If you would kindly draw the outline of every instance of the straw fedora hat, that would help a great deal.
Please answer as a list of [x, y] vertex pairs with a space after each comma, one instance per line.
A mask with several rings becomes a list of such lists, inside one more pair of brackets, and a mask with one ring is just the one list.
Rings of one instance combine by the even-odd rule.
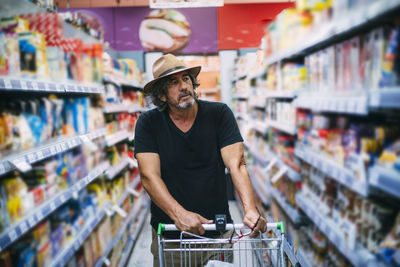
[[166, 54], [161, 57], [154, 62], [153, 67], [153, 74], [154, 80], [151, 81], [144, 86], [144, 93], [149, 93], [152, 89], [155, 83], [159, 80], [163, 78], [179, 72], [185, 71], [189, 71], [194, 77], [197, 77], [201, 69], [201, 66], [190, 67], [186, 67], [184, 63], [173, 55], [171, 54]]

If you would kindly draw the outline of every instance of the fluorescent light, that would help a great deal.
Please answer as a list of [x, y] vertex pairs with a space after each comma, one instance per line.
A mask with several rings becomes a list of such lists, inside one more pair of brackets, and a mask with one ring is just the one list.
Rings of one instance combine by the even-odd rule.
[[222, 0], [149, 0], [149, 4], [150, 8], [185, 8], [204, 7], [219, 7], [224, 5], [224, 1]]

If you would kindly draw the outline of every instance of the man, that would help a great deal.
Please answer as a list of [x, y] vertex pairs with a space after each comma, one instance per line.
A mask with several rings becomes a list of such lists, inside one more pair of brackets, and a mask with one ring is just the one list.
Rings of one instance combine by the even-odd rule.
[[154, 229], [157, 229], [159, 223], [174, 223], [179, 230], [199, 235], [206, 234], [202, 224], [212, 223], [216, 214], [226, 214], [228, 222], [232, 222], [229, 209], [226, 190], [225, 167], [230, 171], [235, 187], [239, 194], [244, 210], [243, 223], [252, 229], [252, 237], [266, 231], [266, 219], [261, 217], [256, 207], [252, 187], [245, 164], [242, 139], [232, 112], [225, 104], [209, 102], [198, 100], [195, 89], [198, 85], [197, 80], [201, 67], [185, 67], [184, 63], [171, 54], [167, 54], [158, 59], [153, 66], [153, 74], [155, 79], [144, 86], [144, 93], [151, 96], [153, 103], [159, 108], [148, 111], [140, 116], [136, 125], [135, 134], [135, 155], [138, 161], [142, 184], [152, 199], [151, 212], [151, 224], [153, 228], [153, 239], [152, 250], [155, 267], [158, 263], [157, 241]]

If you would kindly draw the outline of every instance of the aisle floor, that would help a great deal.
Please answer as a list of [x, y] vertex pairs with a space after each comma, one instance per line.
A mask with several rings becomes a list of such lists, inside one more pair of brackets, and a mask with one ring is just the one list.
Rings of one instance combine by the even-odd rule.
[[[151, 239], [150, 213], [149, 213], [135, 246], [130, 258], [127, 266], [132, 267], [149, 267], [153, 266], [153, 257], [150, 251]], [[237, 201], [230, 201], [229, 204], [230, 211], [232, 218], [235, 223], [239, 223], [243, 220], [239, 210]]]

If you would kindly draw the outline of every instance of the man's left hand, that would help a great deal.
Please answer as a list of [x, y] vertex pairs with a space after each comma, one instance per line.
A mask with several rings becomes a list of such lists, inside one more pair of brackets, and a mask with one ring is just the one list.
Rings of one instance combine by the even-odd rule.
[[244, 218], [243, 219], [243, 223], [251, 229], [252, 229], [252, 233], [249, 235], [254, 238], [258, 236], [261, 232], [262, 233], [266, 232], [267, 228], [267, 222], [266, 218], [262, 217], [260, 213], [256, 210], [252, 211], [250, 211], [246, 213]]

